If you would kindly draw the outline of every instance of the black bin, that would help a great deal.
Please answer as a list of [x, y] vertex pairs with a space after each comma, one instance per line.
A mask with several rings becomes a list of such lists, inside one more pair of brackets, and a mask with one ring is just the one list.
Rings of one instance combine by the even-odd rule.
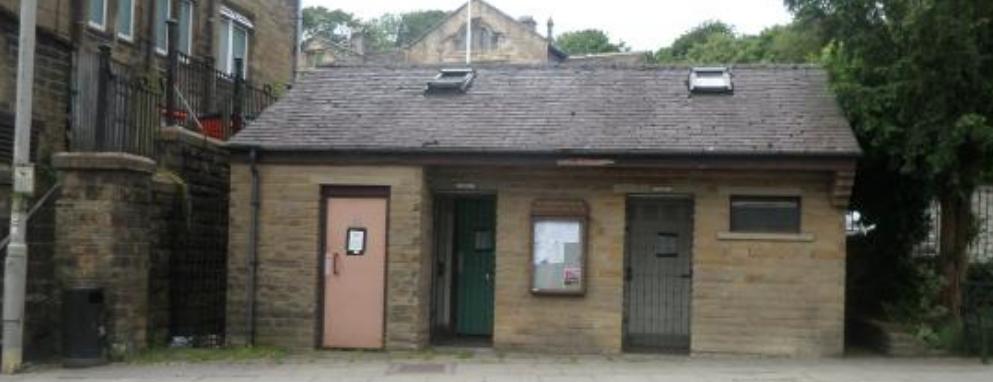
[[101, 288], [79, 287], [65, 290], [63, 294], [62, 329], [63, 337], [62, 350], [62, 362], [64, 367], [75, 368], [97, 366], [107, 363], [105, 340], [104, 305], [104, 292]]

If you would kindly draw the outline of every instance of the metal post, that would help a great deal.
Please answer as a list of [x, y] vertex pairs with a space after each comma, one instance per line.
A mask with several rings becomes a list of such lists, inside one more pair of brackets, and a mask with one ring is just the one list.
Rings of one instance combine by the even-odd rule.
[[167, 85], [165, 90], [166, 98], [166, 118], [168, 126], [174, 126], [178, 124], [176, 115], [177, 111], [176, 94], [178, 63], [178, 21], [170, 18], [167, 22], [168, 50], [167, 62]]
[[465, 56], [466, 65], [471, 65], [471, 56], [472, 34], [472, 0], [467, 1], [467, 13], [466, 34], [465, 38], [466, 40], [466, 58]]
[[224, 138], [226, 139], [241, 129], [243, 121], [244, 85], [243, 74], [244, 76], [243, 58], [234, 58], [234, 72], [233, 105], [233, 131], [227, 132], [226, 133]]
[[111, 101], [111, 96], [109, 90], [112, 72], [110, 66], [111, 46], [104, 44], [99, 47], [97, 98], [97, 105], [94, 130], [94, 148], [98, 151], [106, 151], [108, 147], [107, 137], [109, 105]]
[[2, 372], [9, 375], [16, 372], [22, 367], [23, 353], [23, 336], [28, 254], [26, 240], [28, 199], [33, 195], [34, 177], [33, 165], [30, 161], [30, 136], [32, 120], [37, 0], [21, 0], [18, 54], [19, 58], [16, 91], [16, 107], [13, 161], [15, 169], [13, 173], [14, 189], [12, 195], [10, 221], [10, 242], [5, 263], [3, 317]]

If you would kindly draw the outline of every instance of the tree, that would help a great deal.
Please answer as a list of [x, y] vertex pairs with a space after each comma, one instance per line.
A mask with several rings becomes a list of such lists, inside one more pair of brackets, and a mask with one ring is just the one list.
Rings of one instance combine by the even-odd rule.
[[352, 14], [339, 9], [331, 10], [321, 6], [311, 6], [302, 9], [302, 31], [305, 38], [319, 37], [324, 37], [339, 43], [347, 40], [353, 30], [361, 26], [361, 22]]
[[567, 32], [560, 35], [556, 40], [556, 45], [565, 52], [571, 55], [578, 55], [608, 53], [621, 52], [625, 52], [630, 50], [623, 41], [612, 43], [607, 35], [604, 31], [595, 29], [580, 30], [582, 31]]
[[654, 56], [656, 62], [665, 63], [724, 64], [769, 62], [778, 63], [789, 63], [808, 62], [816, 60], [825, 43], [819, 29], [798, 21], [788, 25], [774, 26], [766, 29], [757, 35], [737, 35], [731, 25], [718, 21], [707, 21], [680, 36], [670, 46], [659, 49]]
[[[993, 163], [993, 2], [964, 0], [785, 0], [786, 4], [797, 18], [819, 23], [831, 40], [825, 59], [836, 94], [866, 153], [860, 165], [853, 203], [864, 210], [863, 215], [883, 230], [878, 234], [889, 234], [894, 246], [907, 250], [920, 238], [898, 232], [920, 232], [925, 202], [933, 196], [939, 200], [941, 207], [940, 223], [939, 270], [945, 281], [938, 300], [954, 318], [959, 316], [961, 304], [960, 284], [966, 275], [969, 262], [966, 250], [975, 233], [970, 201], [979, 180]], [[894, 196], [914, 202], [883, 212], [871, 204], [893, 200]], [[894, 184], [915, 185], [911, 188], [896, 189], [884, 183], [869, 188], [858, 183], [874, 179], [890, 179]]]
[[375, 51], [386, 51], [404, 47], [419, 38], [446, 18], [449, 13], [439, 10], [423, 10], [397, 14], [389, 13], [365, 23], [365, 32], [370, 39], [370, 46]]

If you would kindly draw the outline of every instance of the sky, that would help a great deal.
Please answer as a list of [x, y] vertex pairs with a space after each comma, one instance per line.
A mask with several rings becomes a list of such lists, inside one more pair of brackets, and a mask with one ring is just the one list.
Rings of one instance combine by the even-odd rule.
[[[739, 33], [754, 34], [772, 25], [788, 23], [792, 18], [783, 5], [783, 0], [607, 0], [593, 1], [571, 0], [485, 0], [515, 18], [526, 15], [534, 17], [539, 23], [539, 31], [544, 34], [546, 20], [550, 17], [554, 20], [554, 33], [594, 28], [606, 31], [613, 40], [622, 40], [635, 50], [654, 50], [667, 45], [687, 30], [707, 20], [721, 20], [734, 26]], [[332, 9], [339, 8], [352, 13], [363, 19], [371, 19], [386, 13], [398, 13], [416, 10], [437, 9], [451, 11], [463, 5], [466, 0], [302, 0], [303, 7], [319, 5]]]

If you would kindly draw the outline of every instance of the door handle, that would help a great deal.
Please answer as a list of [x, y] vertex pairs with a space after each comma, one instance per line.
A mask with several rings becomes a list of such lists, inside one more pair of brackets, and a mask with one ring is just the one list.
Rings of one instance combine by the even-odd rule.
[[335, 276], [339, 274], [338, 267], [338, 261], [339, 253], [335, 252], [332, 257], [332, 272]]

